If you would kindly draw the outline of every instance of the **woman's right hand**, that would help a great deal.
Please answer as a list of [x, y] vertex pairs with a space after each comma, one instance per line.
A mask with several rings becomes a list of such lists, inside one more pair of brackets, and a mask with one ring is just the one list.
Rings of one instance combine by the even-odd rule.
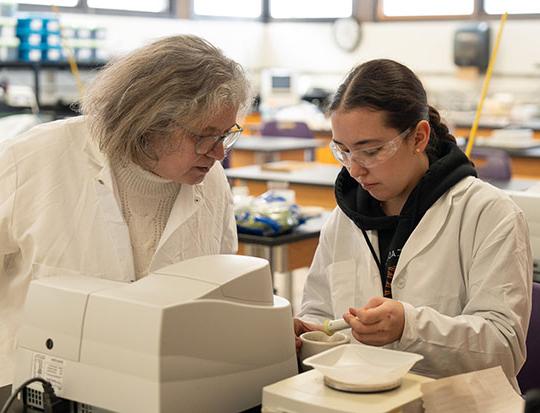
[[294, 317], [293, 322], [294, 320], [295, 343], [297, 352], [299, 351], [302, 345], [302, 341], [300, 340], [299, 336], [305, 332], [323, 330], [323, 326], [318, 324], [308, 323]]

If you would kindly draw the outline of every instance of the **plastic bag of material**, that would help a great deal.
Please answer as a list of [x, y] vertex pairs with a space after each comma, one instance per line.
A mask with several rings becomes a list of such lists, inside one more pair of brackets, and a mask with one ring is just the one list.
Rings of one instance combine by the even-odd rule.
[[300, 214], [298, 205], [289, 201], [277, 191], [270, 190], [257, 197], [252, 199], [250, 203], [236, 210], [235, 214], [238, 231], [242, 233], [269, 236], [285, 234], [291, 231], [296, 227], [306, 221]]

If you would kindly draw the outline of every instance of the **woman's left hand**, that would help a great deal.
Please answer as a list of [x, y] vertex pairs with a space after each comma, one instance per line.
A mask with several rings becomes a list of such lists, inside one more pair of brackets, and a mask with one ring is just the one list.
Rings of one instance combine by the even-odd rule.
[[350, 308], [348, 313], [344, 314], [344, 319], [351, 327], [353, 336], [359, 341], [364, 344], [380, 346], [393, 342], [401, 338], [403, 331], [405, 322], [404, 307], [400, 302], [390, 299], [381, 297], [372, 297], [364, 307], [358, 308]]

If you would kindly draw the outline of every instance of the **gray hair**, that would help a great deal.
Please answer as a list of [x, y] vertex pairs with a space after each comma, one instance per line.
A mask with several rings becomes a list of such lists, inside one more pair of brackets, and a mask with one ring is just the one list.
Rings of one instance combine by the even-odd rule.
[[111, 62], [99, 73], [81, 101], [81, 112], [88, 117], [91, 132], [97, 140], [100, 148], [112, 161], [131, 161], [143, 166], [157, 159], [157, 155], [148, 144], [150, 139], [160, 139], [166, 143], [178, 125], [200, 127], [226, 107], [244, 111], [249, 103], [250, 91], [248, 82], [242, 67], [208, 42], [198, 37], [190, 35], [179, 35], [162, 39], [136, 50], [115, 62]]

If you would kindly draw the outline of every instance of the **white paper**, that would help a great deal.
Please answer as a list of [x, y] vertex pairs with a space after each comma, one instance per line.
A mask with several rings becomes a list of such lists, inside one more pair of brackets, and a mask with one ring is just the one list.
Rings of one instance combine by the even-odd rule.
[[525, 401], [515, 391], [507, 379], [501, 367], [496, 367], [441, 379], [428, 383], [422, 384], [424, 407], [426, 413], [453, 413], [457, 412], [478, 413], [523, 413]]

